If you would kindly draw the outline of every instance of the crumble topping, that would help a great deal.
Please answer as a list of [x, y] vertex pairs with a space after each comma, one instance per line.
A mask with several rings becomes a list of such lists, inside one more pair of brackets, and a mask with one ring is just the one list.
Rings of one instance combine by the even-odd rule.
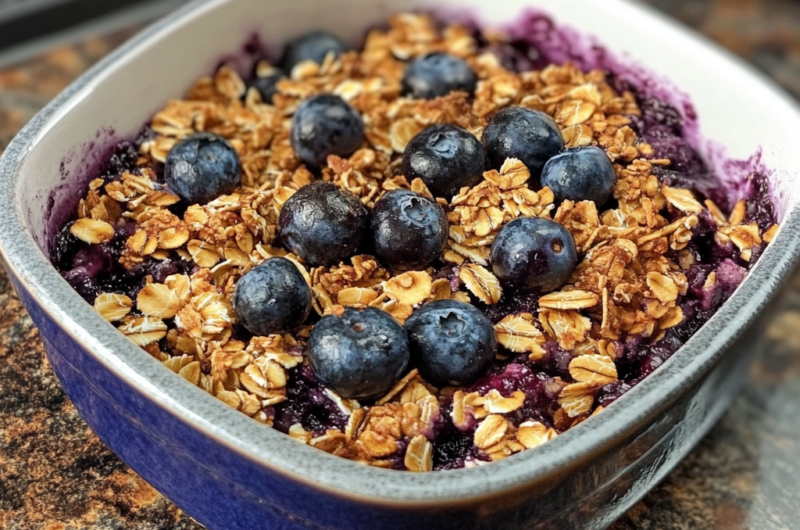
[[[323, 393], [343, 418], [343, 427], [316, 431], [298, 421], [287, 428], [289, 437], [330, 453], [375, 466], [425, 472], [434, 469], [434, 438], [444, 418], [473, 442], [463, 465], [479, 465], [537, 447], [604, 409], [597, 399], [602, 388], [619, 382], [622, 353], [630, 339], [658, 344], [670, 330], [687, 320], [680, 301], [692, 289], [711, 294], [722, 273], [711, 269], [698, 287], [688, 275], [699, 257], [688, 248], [694, 238], [711, 232], [717, 245], [734, 247], [743, 264], [730, 263], [724, 273], [740, 276], [778, 229], [747, 221], [745, 200], [737, 203], [729, 215], [708, 198], [701, 203], [693, 191], [662, 183], [657, 172], [671, 164], [635, 133], [631, 117], [642, 115], [633, 93], [615, 91], [603, 71], [583, 72], [571, 64], [549, 66], [540, 71], [508, 71], [494, 53], [482, 50], [471, 31], [458, 25], [439, 29], [429, 16], [402, 14], [391, 17], [388, 29], [370, 31], [362, 52], [345, 52], [337, 59], [330, 53], [321, 64], [304, 60], [279, 82], [271, 105], [227, 66], [196, 82], [184, 99], [171, 101], [151, 119], [152, 135], [140, 144], [137, 172], [124, 172], [115, 180], [94, 179], [68, 232], [87, 244], [110, 243], [121, 219], [134, 228], [125, 239], [120, 261], [127, 269], [177, 256], [192, 267], [159, 280], [150, 275], [134, 299], [122, 293], [101, 293], [93, 302], [98, 313], [177, 374], [258, 421], [272, 426], [296, 374], [306, 366], [303, 351], [312, 326], [281, 335], [244, 337], [236, 335], [232, 297], [237, 280], [262, 261], [281, 256], [293, 262], [310, 286], [317, 315], [341, 314], [344, 307], [378, 307], [402, 323], [426, 302], [451, 299], [486, 307], [501, 304], [504, 289], [489, 267], [490, 246], [502, 227], [519, 216], [553, 219], [572, 234], [581, 259], [569, 282], [558, 291], [539, 296], [526, 311], [507, 311], [494, 320], [499, 345], [497, 374], [520, 369], [520, 362], [544, 362], [558, 350], [568, 358], [561, 376], [542, 376], [535, 382], [550, 402], [533, 404], [525, 391], [481, 385], [435, 388], [413, 370], [373, 404], [343, 398], [328, 388]], [[434, 198], [421, 179], [409, 180], [399, 173], [403, 150], [415, 135], [431, 124], [454, 123], [479, 136], [496, 111], [512, 105], [542, 111], [553, 117], [569, 147], [596, 145], [605, 149], [617, 175], [613, 208], [600, 212], [592, 201], [564, 201], [556, 208], [552, 190], [529, 188], [530, 171], [520, 160], [508, 158], [499, 170], [486, 171], [480, 184], [463, 188], [451, 200], [435, 197], [448, 214], [449, 236], [440, 268], [393, 274], [367, 254], [330, 267], [311, 267], [276, 243], [280, 209], [297, 190], [316, 179], [295, 154], [289, 142], [290, 119], [301, 101], [321, 92], [340, 95], [364, 117], [366, 143], [350, 157], [329, 156], [320, 177], [356, 195], [369, 208], [389, 190], [406, 189]], [[183, 210], [171, 209], [180, 199], [159, 183], [156, 169], [179, 140], [200, 131], [217, 133], [227, 139], [242, 160], [242, 183], [234, 193]], [[400, 96], [404, 61], [432, 51], [443, 51], [465, 59], [480, 80], [473, 98], [461, 91], [425, 101]], [[258, 73], [267, 73], [273, 67], [262, 60]], [[508, 377], [533, 377], [529, 372]]]

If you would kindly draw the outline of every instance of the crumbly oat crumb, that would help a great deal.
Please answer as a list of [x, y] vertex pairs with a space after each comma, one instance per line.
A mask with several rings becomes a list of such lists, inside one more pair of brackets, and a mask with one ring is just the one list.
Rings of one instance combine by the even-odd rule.
[[[305, 365], [303, 350], [312, 326], [278, 336], [238, 338], [232, 299], [237, 280], [255, 265], [274, 257], [290, 258], [309, 284], [316, 314], [341, 314], [345, 307], [378, 307], [402, 323], [426, 302], [452, 299], [489, 307], [502, 306], [505, 292], [489, 263], [491, 245], [504, 225], [519, 217], [553, 218], [572, 234], [581, 260], [568, 283], [558, 291], [539, 295], [527, 311], [499, 315], [495, 325], [501, 358], [536, 364], [550, 358], [555, 349], [566, 356], [563, 375], [543, 382], [554, 403], [543, 417], [526, 417], [530, 401], [524, 391], [435, 388], [413, 370], [374, 404], [345, 399], [326, 388], [322, 394], [346, 419], [342, 429], [313, 430], [300, 422], [284, 427], [295, 440], [342, 457], [372, 465], [424, 472], [433, 470], [436, 422], [448, 421], [472, 439], [480, 457], [466, 459], [469, 467], [539, 446], [604, 409], [595, 399], [602, 387], [618, 382], [617, 361], [627, 338], [653, 342], [686, 319], [679, 302], [690, 288], [689, 269], [695, 261], [689, 246], [701, 227], [711, 224], [715, 243], [734, 247], [744, 263], [753, 261], [778, 230], [777, 224], [764, 231], [747, 218], [747, 203], [739, 201], [728, 215], [709, 199], [702, 202], [692, 191], [662, 184], [656, 174], [671, 161], [654, 158], [654, 148], [636, 135], [632, 118], [642, 114], [632, 93], [615, 92], [603, 71], [584, 72], [569, 63], [526, 72], [508, 71], [492, 53], [481, 50], [471, 31], [457, 25], [441, 28], [427, 14], [392, 15], [388, 28], [371, 30], [362, 51], [327, 56], [321, 65], [305, 60], [280, 82], [272, 104], [265, 104], [234, 70], [223, 65], [213, 76], [199, 79], [183, 98], [170, 101], [151, 118], [152, 135], [141, 143], [138, 172], [124, 172], [115, 180], [94, 179], [68, 232], [90, 246], [113, 240], [117, 222], [135, 222], [135, 231], [126, 237], [120, 263], [128, 269], [176, 256], [190, 266], [191, 274], [172, 274], [161, 282], [149, 277], [134, 299], [122, 293], [101, 293], [93, 302], [98, 313], [175, 373], [261, 423], [272, 426], [277, 408], [288, 399], [292, 373]], [[439, 269], [393, 273], [369, 254], [329, 267], [311, 267], [281, 247], [277, 237], [280, 209], [298, 189], [316, 179], [293, 152], [289, 139], [290, 119], [302, 100], [325, 91], [340, 95], [364, 117], [366, 143], [349, 157], [330, 156], [318, 176], [356, 195], [369, 208], [388, 191], [405, 188], [435, 199], [447, 212], [449, 236]], [[616, 172], [613, 208], [600, 211], [592, 201], [564, 201], [557, 205], [551, 189], [531, 190], [530, 171], [519, 159], [507, 159], [500, 169], [486, 171], [480, 184], [463, 188], [450, 200], [434, 196], [421, 180], [400, 175], [403, 149], [420, 130], [437, 123], [455, 123], [478, 136], [497, 111], [514, 104], [549, 114], [559, 126], [568, 147], [595, 145], [604, 148]], [[154, 170], [178, 141], [199, 131], [217, 133], [228, 140], [241, 158], [243, 173], [241, 187], [204, 205], [191, 205], [177, 216], [179, 198], [160, 184]], [[465, 59], [480, 79], [474, 97], [459, 91], [427, 101], [401, 96], [404, 61], [433, 51], [444, 51]], [[701, 288], [711, 291], [719, 282], [716, 271], [708, 273]], [[257, 69], [263, 74], [274, 68], [262, 60]], [[484, 32], [489, 43], [501, 37]]]

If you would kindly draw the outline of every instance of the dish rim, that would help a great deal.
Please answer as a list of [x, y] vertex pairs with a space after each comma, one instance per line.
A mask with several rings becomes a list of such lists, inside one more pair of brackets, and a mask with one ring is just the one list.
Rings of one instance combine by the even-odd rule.
[[[546, 487], [631, 434], [665, 411], [715, 364], [772, 297], [800, 254], [800, 204], [790, 205], [774, 239], [744, 281], [720, 310], [666, 362], [620, 399], [620, 404], [605, 409], [601, 417], [594, 417], [543, 446], [487, 466], [423, 474], [407, 473], [379, 469], [342, 459], [298, 443], [282, 433], [265, 427], [242, 414], [236, 414], [224, 403], [171, 372], [109, 325], [71, 288], [50, 263], [27, 230], [20, 204], [15, 204], [17, 180], [28, 157], [35, 151], [37, 139], [55, 123], [59, 112], [69, 108], [84, 88], [96, 82], [110, 67], [149, 42], [171, 31], [172, 27], [201, 15], [201, 11], [228, 0], [196, 0], [146, 28], [82, 75], [32, 119], [12, 141], [0, 161], [0, 256], [13, 280], [23, 287], [54, 323], [115, 376], [147, 398], [153, 406], [161, 408], [221, 445], [262, 467], [327, 494], [361, 502], [402, 507], [449, 506], [497, 497], [517, 488]], [[794, 109], [794, 121], [800, 124], [800, 108], [772, 82], [716, 46], [647, 8], [624, 0], [604, 0], [634, 11], [635, 15], [676, 30], [699, 46], [710, 46], [726, 66], [760, 80], [765, 90]]]

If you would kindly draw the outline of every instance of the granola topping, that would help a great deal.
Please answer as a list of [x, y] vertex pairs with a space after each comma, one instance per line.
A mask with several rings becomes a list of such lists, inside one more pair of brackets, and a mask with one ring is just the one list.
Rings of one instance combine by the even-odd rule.
[[[104, 280], [80, 291], [102, 317], [173, 372], [242, 413], [319, 450], [373, 466], [423, 472], [495, 461], [540, 446], [603, 410], [670, 356], [730, 295], [778, 231], [778, 225], [754, 215], [750, 198], [728, 205], [716, 195], [683, 186], [666, 148], [645, 142], [644, 128], [654, 119], [636, 93], [622, 90], [602, 70], [584, 72], [571, 63], [527, 71], [512, 71], [490, 45], [498, 36], [487, 31], [482, 37], [458, 24], [441, 27], [427, 14], [400, 14], [390, 17], [388, 28], [369, 31], [362, 50], [328, 55], [321, 64], [303, 60], [279, 81], [271, 104], [227, 65], [197, 81], [183, 98], [170, 101], [155, 114], [136, 148], [132, 167], [92, 181], [64, 235], [76, 249], [58, 264], [69, 280], [95, 250], [129, 286]], [[365, 307], [380, 308], [402, 324], [424, 305], [441, 299], [471, 303], [490, 317], [498, 343], [495, 362], [484, 377], [461, 387], [433, 386], [412, 365], [386, 394], [375, 399], [347, 399], [317, 380], [304, 353], [317, 318]], [[497, 111], [513, 106], [541, 111], [555, 120], [567, 147], [595, 146], [604, 149], [617, 175], [612, 200], [605, 205], [583, 200], [558, 202], [519, 158], [507, 158], [500, 168], [485, 171], [481, 181], [448, 197], [435, 197], [422, 180], [402, 175], [403, 152], [413, 137], [432, 124], [454, 124], [479, 137]], [[427, 269], [398, 272], [367, 253], [328, 266], [312, 266], [282, 243], [278, 219], [284, 205], [300, 188], [319, 179], [354, 194], [368, 210], [387, 192], [403, 188], [435, 200], [445, 211], [450, 228], [442, 256]], [[505, 224], [522, 217], [545, 219], [562, 225], [575, 241], [579, 261], [567, 283], [550, 293], [526, 292], [499, 280], [490, 262], [492, 245]], [[314, 311], [303, 327], [262, 337], [243, 333], [232, 302], [238, 280], [261, 263], [277, 257], [289, 259], [309, 286]], [[242, 164], [241, 186], [204, 204], [184, 204], [163, 182], [163, 165], [174, 144], [198, 132], [218, 134], [234, 149]], [[305, 167], [291, 146], [290, 121], [301, 102], [325, 92], [340, 96], [364, 119], [364, 144], [349, 156], [329, 155], [320, 168]], [[402, 80], [407, 61], [435, 51], [463, 59], [479, 80], [474, 95], [458, 90], [429, 100], [403, 96]], [[265, 76], [275, 68], [263, 59], [256, 71]]]

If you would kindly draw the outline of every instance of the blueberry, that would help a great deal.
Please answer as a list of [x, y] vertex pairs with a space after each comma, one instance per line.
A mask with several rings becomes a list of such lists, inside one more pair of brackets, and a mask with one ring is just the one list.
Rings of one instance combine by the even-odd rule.
[[313, 167], [322, 166], [329, 155], [349, 156], [361, 146], [364, 136], [364, 124], [360, 115], [340, 97], [330, 94], [321, 94], [305, 100], [298, 108], [291, 122], [291, 144], [301, 161]]
[[424, 305], [407, 320], [405, 325], [412, 357], [412, 362], [426, 380], [445, 385], [463, 385], [485, 374], [495, 357], [497, 338], [492, 322], [472, 305], [452, 300], [439, 300]]
[[562, 225], [546, 219], [536, 218], [517, 218], [503, 227], [493, 243], [491, 250], [491, 260], [495, 275], [501, 280], [522, 288], [527, 288], [543, 291], [552, 291], [563, 285], [570, 277], [577, 261], [577, 253], [573, 237]]
[[427, 54], [412, 61], [407, 68], [402, 80], [402, 86], [403, 94], [414, 98], [429, 99], [445, 95], [453, 91], [460, 90], [471, 94], [475, 91], [477, 80], [475, 74], [464, 60], [448, 54], [437, 52]]
[[266, 103], [272, 103], [274, 95], [278, 92], [277, 83], [286, 76], [283, 71], [279, 69], [272, 69], [268, 74], [260, 76], [256, 76], [248, 83], [248, 87], [255, 87], [259, 93], [263, 102]]
[[274, 257], [258, 265], [248, 272], [237, 282], [233, 298], [233, 305], [240, 322], [246, 329], [255, 335], [264, 336], [277, 333], [286, 333], [303, 324], [312, 308], [312, 296], [309, 286], [295, 264], [286, 258]]
[[402, 172], [410, 180], [420, 178], [435, 196], [449, 198], [458, 193], [461, 187], [474, 185], [481, 181], [485, 166], [485, 154], [481, 142], [467, 130], [452, 124], [438, 124], [427, 128], [415, 136], [409, 143], [404, 151]]
[[383, 265], [397, 271], [420, 270], [426, 268], [441, 256], [448, 237], [449, 226], [445, 211], [435, 201], [411, 191], [403, 190], [394, 190], [385, 194], [374, 206], [371, 221], [373, 249]]
[[346, 46], [339, 38], [332, 34], [324, 31], [315, 31], [289, 41], [286, 45], [281, 63], [286, 72], [291, 72], [292, 68], [302, 61], [311, 60], [319, 64], [321, 64], [328, 53], [332, 51], [337, 59], [346, 49]]
[[405, 330], [389, 314], [376, 308], [355, 309], [347, 307], [340, 316], [329, 315], [322, 318], [313, 328], [308, 343], [307, 356], [317, 378], [344, 398], [374, 398], [385, 394], [404, 374], [408, 366], [410, 354]]
[[330, 183], [318, 181], [304, 186], [285, 202], [279, 217], [280, 236], [287, 250], [294, 252], [311, 265], [334, 265], [347, 258], [355, 255], [361, 247], [369, 216], [367, 209], [355, 195]]
[[184, 201], [190, 204], [205, 204], [221, 195], [230, 194], [240, 183], [242, 170], [238, 153], [220, 136], [209, 133], [199, 133], [188, 137], [176, 144], [167, 155], [164, 168], [164, 177], [168, 187]]
[[564, 148], [564, 140], [558, 127], [550, 116], [542, 112], [519, 107], [508, 107], [498, 112], [483, 132], [482, 140], [490, 167], [499, 170], [507, 158], [516, 158], [523, 162], [530, 172], [535, 184], [546, 162]]
[[541, 179], [541, 184], [550, 188], [559, 202], [566, 199], [576, 201], [593, 201], [600, 208], [611, 196], [616, 180], [615, 172], [612, 163], [604, 151], [597, 147], [589, 146], [568, 149], [552, 158], [545, 164]]

